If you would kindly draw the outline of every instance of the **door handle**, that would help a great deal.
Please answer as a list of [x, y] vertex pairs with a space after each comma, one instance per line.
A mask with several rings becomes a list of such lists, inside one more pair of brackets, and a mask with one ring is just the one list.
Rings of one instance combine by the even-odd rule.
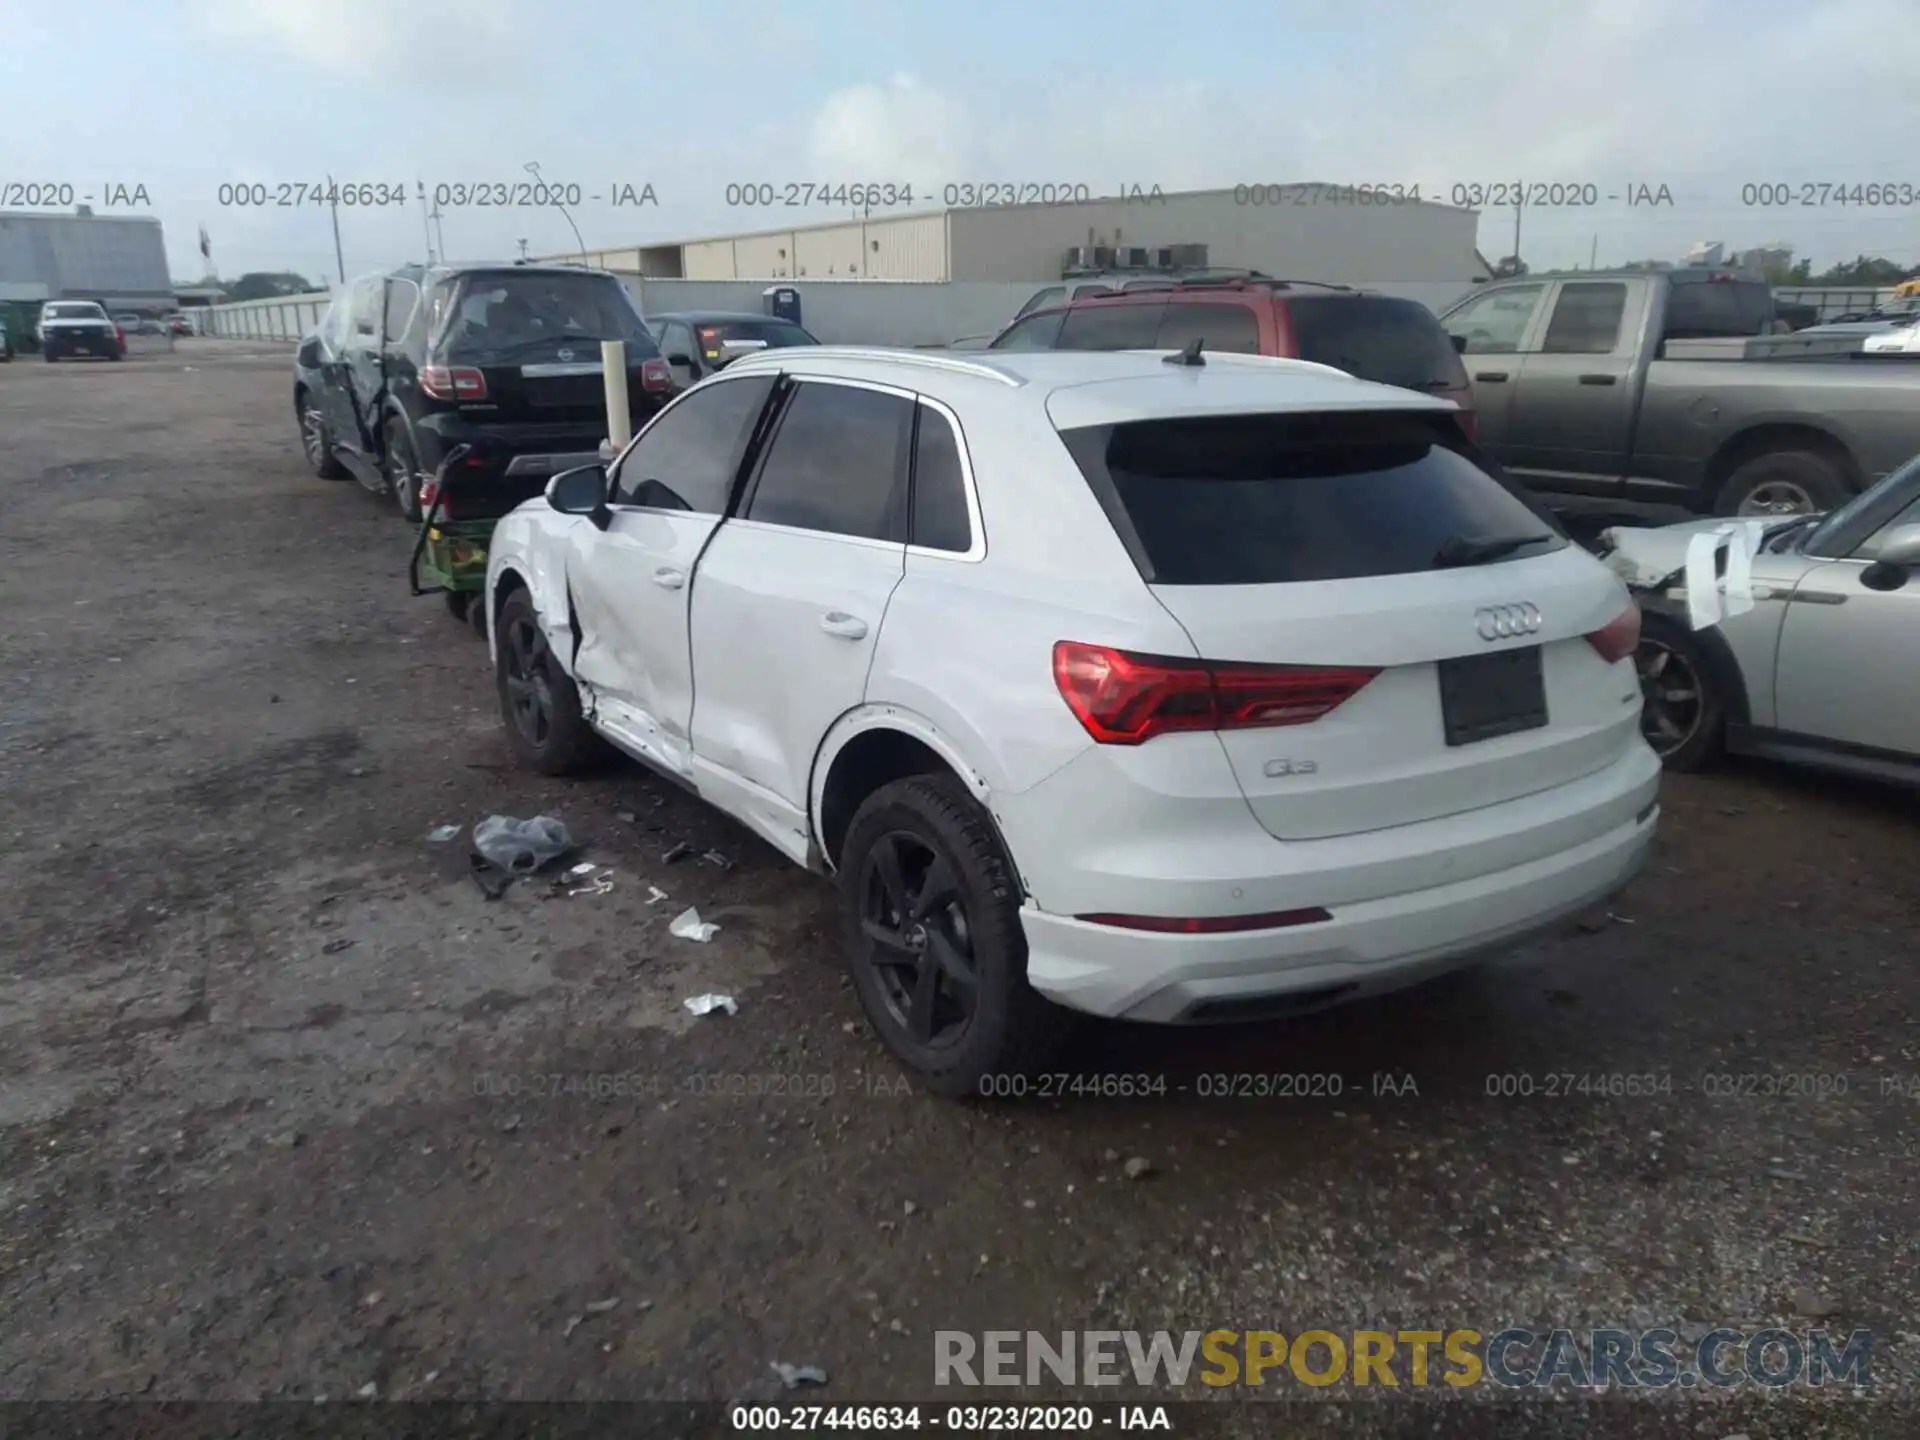
[[655, 571], [652, 578], [657, 585], [670, 590], [677, 590], [684, 586], [686, 578], [685, 572], [663, 566]]
[[1477, 381], [1494, 383], [1507, 381], [1509, 377], [1507, 372], [1477, 372], [1473, 378]]
[[1603, 386], [1611, 386], [1616, 383], [1617, 377], [1610, 374], [1583, 374], [1578, 377], [1578, 383], [1582, 385]]
[[820, 626], [825, 632], [838, 637], [856, 641], [863, 638], [869, 633], [867, 623], [857, 617], [838, 611], [829, 611], [820, 618]]

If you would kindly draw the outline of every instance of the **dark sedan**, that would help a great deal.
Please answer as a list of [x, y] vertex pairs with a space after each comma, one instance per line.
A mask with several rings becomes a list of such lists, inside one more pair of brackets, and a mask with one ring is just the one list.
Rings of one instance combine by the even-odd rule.
[[648, 323], [680, 389], [716, 372], [741, 355], [768, 348], [820, 345], [820, 341], [800, 325], [772, 316], [748, 312], [688, 311], [663, 313], [649, 317]]

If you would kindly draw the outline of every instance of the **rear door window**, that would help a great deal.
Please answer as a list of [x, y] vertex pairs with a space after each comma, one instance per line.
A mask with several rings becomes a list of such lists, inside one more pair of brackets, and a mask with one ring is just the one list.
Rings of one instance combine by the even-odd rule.
[[1615, 349], [1626, 304], [1627, 286], [1618, 282], [1566, 282], [1561, 285], [1541, 348], [1544, 354], [1609, 354]]
[[395, 279], [388, 282], [385, 315], [385, 336], [393, 342], [404, 337], [416, 312], [420, 298], [420, 289], [412, 280]]
[[905, 542], [907, 458], [915, 407], [910, 399], [887, 392], [814, 380], [801, 382], [785, 405], [745, 506], [744, 519], [856, 538]]
[[1438, 568], [1442, 548], [1452, 537], [1522, 542], [1515, 555], [1538, 555], [1568, 542], [1466, 454], [1449, 417], [1389, 412], [1167, 418], [1060, 432], [1148, 582], [1171, 585], [1242, 585], [1325, 581], [1421, 572]]
[[1381, 296], [1336, 296], [1290, 298], [1285, 302], [1298, 358], [1336, 367], [1361, 379], [1426, 392], [1467, 388], [1465, 369], [1447, 333], [1433, 313], [1415, 301]]
[[918, 410], [912, 481], [912, 511], [909, 542], [917, 547], [965, 554], [971, 547], [971, 527], [959, 445], [952, 424], [942, 412], [922, 403]]
[[1023, 317], [1037, 310], [1061, 302], [1065, 297], [1065, 286], [1054, 286], [1038, 291], [1026, 301], [1017, 313], [1016, 319]]
[[1261, 349], [1258, 321], [1252, 309], [1243, 305], [1212, 303], [1174, 303], [1166, 305], [1156, 342], [1157, 349], [1182, 350], [1195, 339], [1201, 340], [1203, 352], [1259, 354]]
[[1110, 351], [1154, 348], [1167, 306], [1165, 301], [1136, 304], [1092, 304], [1068, 311], [1054, 348], [1066, 350]]

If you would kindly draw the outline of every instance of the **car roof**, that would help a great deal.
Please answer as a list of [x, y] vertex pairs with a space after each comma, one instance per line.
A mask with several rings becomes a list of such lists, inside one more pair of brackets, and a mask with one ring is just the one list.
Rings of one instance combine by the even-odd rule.
[[682, 321], [694, 324], [712, 322], [741, 321], [771, 321], [777, 323], [793, 323], [781, 317], [768, 315], [762, 312], [715, 310], [682, 310], [656, 313], [649, 319]]
[[1152, 417], [1281, 411], [1400, 410], [1451, 412], [1457, 407], [1438, 397], [1358, 379], [1332, 367], [1301, 360], [1225, 353], [1205, 356], [1204, 366], [1173, 365], [1164, 351], [1043, 351], [965, 352], [825, 346], [763, 351], [734, 362], [725, 374], [732, 377], [766, 369], [894, 384], [955, 406], [1041, 405], [1057, 428], [1075, 428]]

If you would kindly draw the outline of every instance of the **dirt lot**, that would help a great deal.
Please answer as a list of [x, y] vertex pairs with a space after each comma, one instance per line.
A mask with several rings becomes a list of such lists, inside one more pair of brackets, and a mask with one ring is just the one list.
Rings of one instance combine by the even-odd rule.
[[[1651, 1403], [1695, 1433], [1908, 1434], [1893, 1405], [1920, 1373], [1920, 1128], [1920, 809], [1912, 797], [1756, 766], [1669, 783], [1660, 852], [1611, 922], [1438, 986], [1288, 1024], [1203, 1032], [1097, 1027], [1069, 1059], [1072, 1074], [1164, 1076], [1165, 1096], [963, 1106], [912, 1093], [866, 1031], [835, 959], [828, 888], [636, 767], [585, 782], [546, 782], [509, 766], [482, 644], [403, 583], [407, 532], [391, 507], [352, 484], [314, 480], [298, 455], [285, 348], [184, 340], [173, 353], [117, 365], [0, 365], [0, 806], [0, 1398], [423, 1398], [727, 1398], [763, 1383], [771, 1360], [824, 1367], [827, 1401], [929, 1399], [936, 1330], [1679, 1327], [1872, 1329], [1873, 1395], [1826, 1392], [1817, 1417], [1677, 1391]], [[560, 815], [617, 876], [610, 894], [568, 896], [529, 882], [490, 905], [430, 829], [494, 813]], [[1303, 1099], [1207, 1096], [1269, 1074], [1339, 1076], [1339, 1093]], [[1666, 1077], [1663, 1094], [1546, 1093], [1553, 1075]], [[666, 920], [687, 903], [723, 927], [706, 947], [669, 937]], [[681, 1001], [703, 990], [736, 994], [740, 1015], [694, 1019]], [[1408, 1401], [1366, 1405], [1368, 1433], [1398, 1433]], [[735, 862], [661, 861], [679, 840]], [[1820, 1094], [1763, 1093], [1800, 1075]]]

